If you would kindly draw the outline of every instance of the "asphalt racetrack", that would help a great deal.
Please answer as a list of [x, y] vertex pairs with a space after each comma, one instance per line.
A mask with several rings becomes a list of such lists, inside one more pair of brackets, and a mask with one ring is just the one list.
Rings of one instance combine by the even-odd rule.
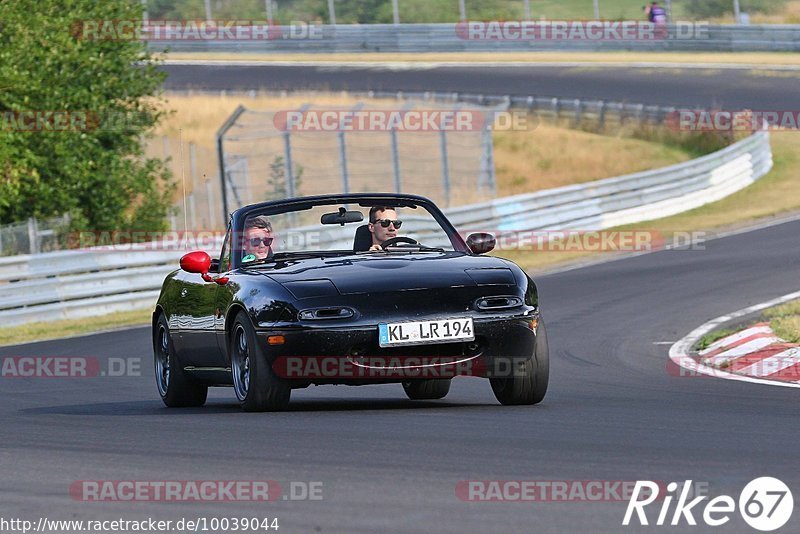
[[[165, 409], [159, 400], [152, 371], [152, 350], [148, 327], [0, 349], [0, 356], [90, 356], [100, 360], [141, 358], [141, 371], [116, 378], [0, 378], [0, 413], [3, 517], [65, 519], [159, 519], [243, 517], [279, 518], [280, 532], [539, 532], [754, 532], [736, 512], [724, 527], [653, 526], [661, 504], [647, 508], [651, 526], [621, 526], [626, 502], [464, 502], [455, 491], [461, 481], [693, 481], [703, 484], [711, 495], [737, 496], [747, 482], [762, 475], [781, 478], [800, 497], [800, 475], [795, 450], [800, 439], [796, 390], [700, 377], [680, 377], [667, 365], [669, 344], [711, 318], [796, 290], [800, 273], [799, 222], [790, 222], [707, 242], [704, 250], [662, 251], [536, 278], [548, 327], [551, 355], [551, 387], [543, 403], [532, 407], [502, 407], [494, 399], [488, 381], [471, 378], [455, 379], [450, 394], [442, 401], [407, 401], [400, 385], [315, 387], [294, 392], [290, 412], [251, 414], [241, 413], [231, 389], [212, 390], [207, 406], [200, 409]], [[275, 480], [285, 491], [276, 502], [85, 502], [70, 495], [70, 486], [81, 480]], [[604, 96], [653, 103], [706, 103], [715, 98], [736, 106], [754, 102], [772, 110], [792, 102], [796, 81], [764, 78], [779, 95], [774, 98], [733, 84], [698, 80], [691, 71], [673, 93], [663, 88], [650, 99], [642, 96], [659, 84], [644, 78], [632, 86], [623, 80]], [[539, 87], [533, 75], [524, 93], [603, 96], [588, 84]], [[490, 76], [473, 78], [470, 90], [523, 92], [524, 88]], [[291, 500], [291, 482], [322, 482], [321, 500]], [[199, 81], [242, 88], [244, 78], [210, 69]], [[249, 83], [290, 83], [265, 71], [253, 75]], [[185, 86], [186, 73], [171, 67], [168, 87]], [[424, 72], [435, 90], [448, 73]], [[797, 531], [797, 512], [783, 531]]]

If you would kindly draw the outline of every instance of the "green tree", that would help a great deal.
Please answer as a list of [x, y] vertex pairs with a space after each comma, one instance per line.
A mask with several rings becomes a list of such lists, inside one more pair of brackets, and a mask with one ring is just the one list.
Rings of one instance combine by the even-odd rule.
[[[164, 75], [142, 41], [133, 39], [87, 39], [80, 33], [84, 21], [141, 20], [142, 3], [125, 0], [0, 0], [0, 223], [25, 219], [30, 216], [47, 217], [69, 212], [77, 229], [111, 230], [115, 229], [156, 230], [164, 228], [173, 186], [168, 172], [161, 161], [144, 157], [141, 137], [149, 133], [162, 115], [158, 96]], [[77, 126], [66, 131], [20, 131], [20, 113], [69, 112], [69, 117], [86, 118], [87, 126]]]

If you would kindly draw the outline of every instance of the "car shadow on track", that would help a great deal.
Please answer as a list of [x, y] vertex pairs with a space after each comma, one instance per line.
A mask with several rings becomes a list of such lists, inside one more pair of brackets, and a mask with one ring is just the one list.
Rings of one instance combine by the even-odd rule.
[[[40, 415], [115, 416], [169, 415], [175, 416], [201, 414], [244, 413], [237, 403], [224, 401], [210, 402], [205, 407], [193, 408], [166, 408], [158, 400], [152, 401], [140, 401], [96, 403], [54, 406], [22, 409], [22, 413]], [[414, 401], [403, 399], [310, 399], [293, 401], [285, 412], [268, 412], [274, 414], [298, 412], [369, 411], [402, 410], [421, 410], [467, 408], [499, 408], [497, 404], [490, 401], [486, 403], [434, 401]]]

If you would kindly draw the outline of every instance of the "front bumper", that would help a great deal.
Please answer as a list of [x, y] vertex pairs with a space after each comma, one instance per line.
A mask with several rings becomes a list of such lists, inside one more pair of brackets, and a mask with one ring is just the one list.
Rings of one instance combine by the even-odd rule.
[[[302, 387], [312, 384], [363, 384], [401, 382], [410, 380], [450, 378], [461, 375], [487, 377], [510, 376], [518, 366], [515, 361], [530, 359], [535, 350], [537, 314], [488, 318], [472, 316], [476, 340], [456, 342], [381, 348], [378, 343], [378, 326], [336, 326], [322, 325], [260, 329], [257, 333], [274, 371], [279, 376], [290, 381], [294, 387]], [[283, 336], [283, 344], [268, 344], [268, 336]]]

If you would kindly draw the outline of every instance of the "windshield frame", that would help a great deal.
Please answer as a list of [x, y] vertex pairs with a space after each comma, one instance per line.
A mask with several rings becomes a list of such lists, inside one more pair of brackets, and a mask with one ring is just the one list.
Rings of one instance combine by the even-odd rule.
[[[357, 194], [343, 194], [302, 197], [267, 202], [245, 206], [231, 213], [231, 227], [234, 235], [244, 235], [244, 223], [248, 217], [255, 214], [270, 216], [296, 211], [308, 210], [318, 206], [336, 206], [354, 204], [364, 208], [373, 205], [389, 205], [412, 208], [420, 207], [425, 209], [442, 228], [453, 246], [454, 251], [471, 254], [464, 240], [440, 209], [429, 199], [417, 195], [390, 193], [359, 193]], [[232, 245], [232, 269], [237, 269], [243, 266], [241, 259], [243, 250], [241, 240], [234, 239]]]

